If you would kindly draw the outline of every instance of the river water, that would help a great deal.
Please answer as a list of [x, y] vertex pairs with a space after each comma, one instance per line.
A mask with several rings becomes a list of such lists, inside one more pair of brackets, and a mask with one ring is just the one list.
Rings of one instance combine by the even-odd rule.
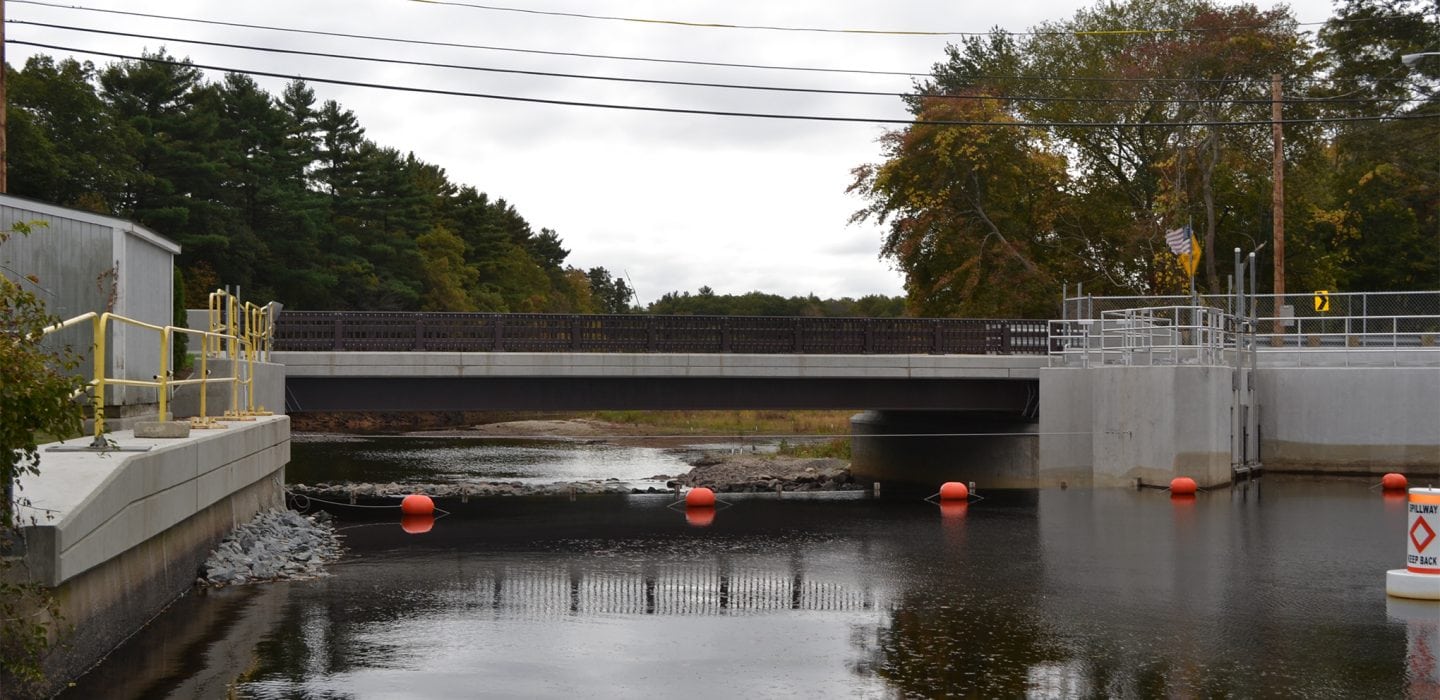
[[[349, 553], [320, 580], [200, 590], [185, 596], [80, 681], [66, 697], [144, 698], [767, 697], [1436, 697], [1440, 682], [1428, 625], [1440, 620], [1440, 607], [1399, 607], [1384, 595], [1385, 570], [1402, 566], [1407, 525], [1403, 499], [1385, 498], [1365, 479], [1273, 476], [1179, 501], [1160, 491], [1058, 489], [991, 494], [964, 507], [944, 509], [919, 500], [877, 500], [855, 494], [735, 496], [708, 521], [670, 507], [669, 495], [477, 499], [439, 504], [450, 511], [423, 534], [407, 534], [394, 511], [335, 507]], [[508, 479], [641, 478], [684, 470], [663, 451], [639, 448], [365, 440], [356, 442], [295, 444], [292, 482], [351, 479], [429, 481], [492, 474]]]

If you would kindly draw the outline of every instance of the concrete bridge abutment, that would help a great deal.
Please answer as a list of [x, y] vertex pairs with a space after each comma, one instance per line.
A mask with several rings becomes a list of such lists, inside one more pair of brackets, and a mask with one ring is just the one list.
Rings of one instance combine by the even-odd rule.
[[946, 481], [974, 482], [979, 489], [1035, 488], [1038, 462], [1037, 422], [1017, 416], [970, 412], [884, 410], [863, 412], [852, 417], [852, 475], [864, 482], [882, 482], [882, 493], [895, 493], [895, 488], [933, 493]]
[[1137, 486], [1167, 486], [1177, 475], [1193, 478], [1202, 488], [1228, 484], [1232, 479], [1232, 413], [1236, 368], [1211, 365], [1049, 367], [1040, 371], [1040, 434], [1038, 442], [1038, 485]]

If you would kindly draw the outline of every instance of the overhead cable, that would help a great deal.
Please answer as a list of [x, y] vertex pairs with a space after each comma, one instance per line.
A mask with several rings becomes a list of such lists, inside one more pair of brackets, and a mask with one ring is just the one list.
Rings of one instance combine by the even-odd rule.
[[[1219, 100], [1171, 97], [1125, 98], [1050, 96], [995, 94], [959, 94], [853, 90], [669, 80], [538, 71], [344, 54], [242, 44], [60, 25], [12, 19], [11, 24], [41, 27], [69, 31], [261, 52], [355, 61], [543, 77], [706, 88], [856, 96], [869, 96], [958, 100], [986, 100], [1052, 103], [1153, 104], [1213, 104]], [[1238, 98], [1223, 100], [1235, 104], [1270, 105], [1272, 100], [1268, 98]], [[1401, 103], [1422, 101], [1399, 98], [1347, 100], [1356, 103]], [[1285, 103], [1314, 102], [1307, 98], [1287, 97]], [[1346, 100], [1325, 100], [1332, 105]]]
[[[1155, 128], [1272, 126], [1276, 123], [1269, 120], [1241, 121], [1145, 122], [1051, 122], [956, 120], [924, 120], [708, 110], [563, 100], [426, 88], [244, 69], [148, 56], [137, 56], [21, 40], [6, 40], [7, 44], [22, 45], [80, 54], [167, 65], [186, 66], [202, 69], [254, 76], [402, 92], [528, 103], [660, 113], [840, 123], [860, 123], [927, 126], [1021, 127], [1042, 128]], [[1420, 119], [1440, 117], [1440, 112], [1430, 113], [1291, 119], [1279, 120], [1280, 124], [1301, 124], [1363, 122]]]
[[[793, 32], [929, 37], [957, 36], [968, 37], [993, 35], [996, 31], [973, 31], [891, 30], [852, 28], [828, 28], [705, 22], [591, 14], [489, 5], [451, 0], [411, 0], [411, 2], [433, 5], [458, 7], [476, 10], [546, 16], [711, 29], [736, 29]], [[1141, 35], [1175, 33], [1202, 33], [1226, 31], [1249, 31], [1277, 26], [1273, 24], [1261, 25], [1235, 26], [1207, 28], [1127, 28], [1104, 30], [1041, 30], [1019, 31], [997, 30], [1003, 34], [1014, 36], [1086, 36]], [[1294, 22], [1296, 26], [1322, 25], [1327, 22]]]
[[[557, 51], [372, 35], [256, 24], [61, 4], [39, 0], [7, 0], [8, 4], [18, 4], [70, 10], [235, 28], [412, 45], [589, 59], [760, 70], [909, 77], [930, 77], [931, 72], [920, 72], [739, 63]], [[976, 80], [997, 80], [1094, 83], [1217, 84], [1253, 84], [1269, 87], [1269, 79], [1138, 78], [1060, 76], [978, 75], [969, 77]], [[1310, 83], [1355, 82], [1362, 78], [1337, 79], [1310, 77], [1292, 77], [1286, 81]]]
[[23, 4], [73, 10], [238, 28], [405, 44], [427, 46], [591, 59], [733, 68], [808, 72], [919, 77], [928, 73], [897, 71], [793, 66], [738, 63], [556, 51], [429, 40], [400, 38], [375, 35], [304, 29], [117, 10], [69, 5], [33, 0], [7, 0], [9, 4]]

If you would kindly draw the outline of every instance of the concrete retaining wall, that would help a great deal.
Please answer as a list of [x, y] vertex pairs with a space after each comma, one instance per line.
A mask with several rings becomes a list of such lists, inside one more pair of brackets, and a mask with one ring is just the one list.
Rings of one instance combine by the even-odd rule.
[[1266, 469], [1374, 473], [1402, 471], [1440, 475], [1440, 368], [1432, 367], [1265, 368], [1256, 370], [1256, 390], [1261, 408], [1261, 457]]
[[42, 452], [41, 475], [24, 478], [21, 493], [30, 499], [29, 514], [49, 513], [53, 520], [37, 517], [36, 524], [23, 529], [24, 568], [29, 577], [54, 589], [68, 630], [46, 661], [47, 674], [60, 683], [81, 673], [191, 586], [205, 557], [231, 529], [263, 509], [283, 507], [284, 467], [290, 457], [289, 418], [278, 416], [231, 423], [224, 430], [194, 431], [188, 439], [143, 440], [121, 431], [110, 436], [120, 447], [151, 445], [150, 452]]
[[1166, 485], [1176, 476], [1187, 475], [1206, 487], [1230, 482], [1230, 415], [1233, 369], [1213, 366], [1105, 367], [1094, 370], [1092, 400], [1094, 482], [1098, 485], [1133, 485], [1138, 478], [1146, 485]]
[[[282, 364], [256, 362], [255, 367], [254, 399], [256, 407], [278, 414], [284, 412], [285, 368]], [[170, 403], [172, 414], [176, 419], [200, 416], [200, 385], [184, 385], [176, 388]], [[207, 417], [219, 417], [231, 408], [231, 382], [217, 382], [206, 385]], [[211, 358], [205, 364], [211, 378], [233, 376], [232, 360]], [[243, 384], [240, 388], [242, 411], [246, 406], [246, 390]], [[201, 367], [197, 359], [194, 369], [198, 378]]]
[[1094, 445], [1093, 435], [1094, 425], [1091, 370], [1082, 368], [1046, 368], [1040, 372], [1039, 393], [1040, 437], [1038, 447], [1037, 486], [1056, 486], [1063, 482], [1073, 485], [1089, 485], [1093, 483]]

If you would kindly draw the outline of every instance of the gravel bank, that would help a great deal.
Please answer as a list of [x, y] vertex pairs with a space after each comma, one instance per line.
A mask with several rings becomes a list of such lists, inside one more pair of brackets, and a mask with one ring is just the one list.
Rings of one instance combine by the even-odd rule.
[[325, 513], [307, 517], [293, 511], [270, 510], [259, 514], [250, 522], [235, 529], [208, 558], [204, 565], [199, 583], [214, 586], [236, 585], [253, 582], [311, 578], [325, 575], [324, 565], [339, 558], [342, 550], [338, 536]]

